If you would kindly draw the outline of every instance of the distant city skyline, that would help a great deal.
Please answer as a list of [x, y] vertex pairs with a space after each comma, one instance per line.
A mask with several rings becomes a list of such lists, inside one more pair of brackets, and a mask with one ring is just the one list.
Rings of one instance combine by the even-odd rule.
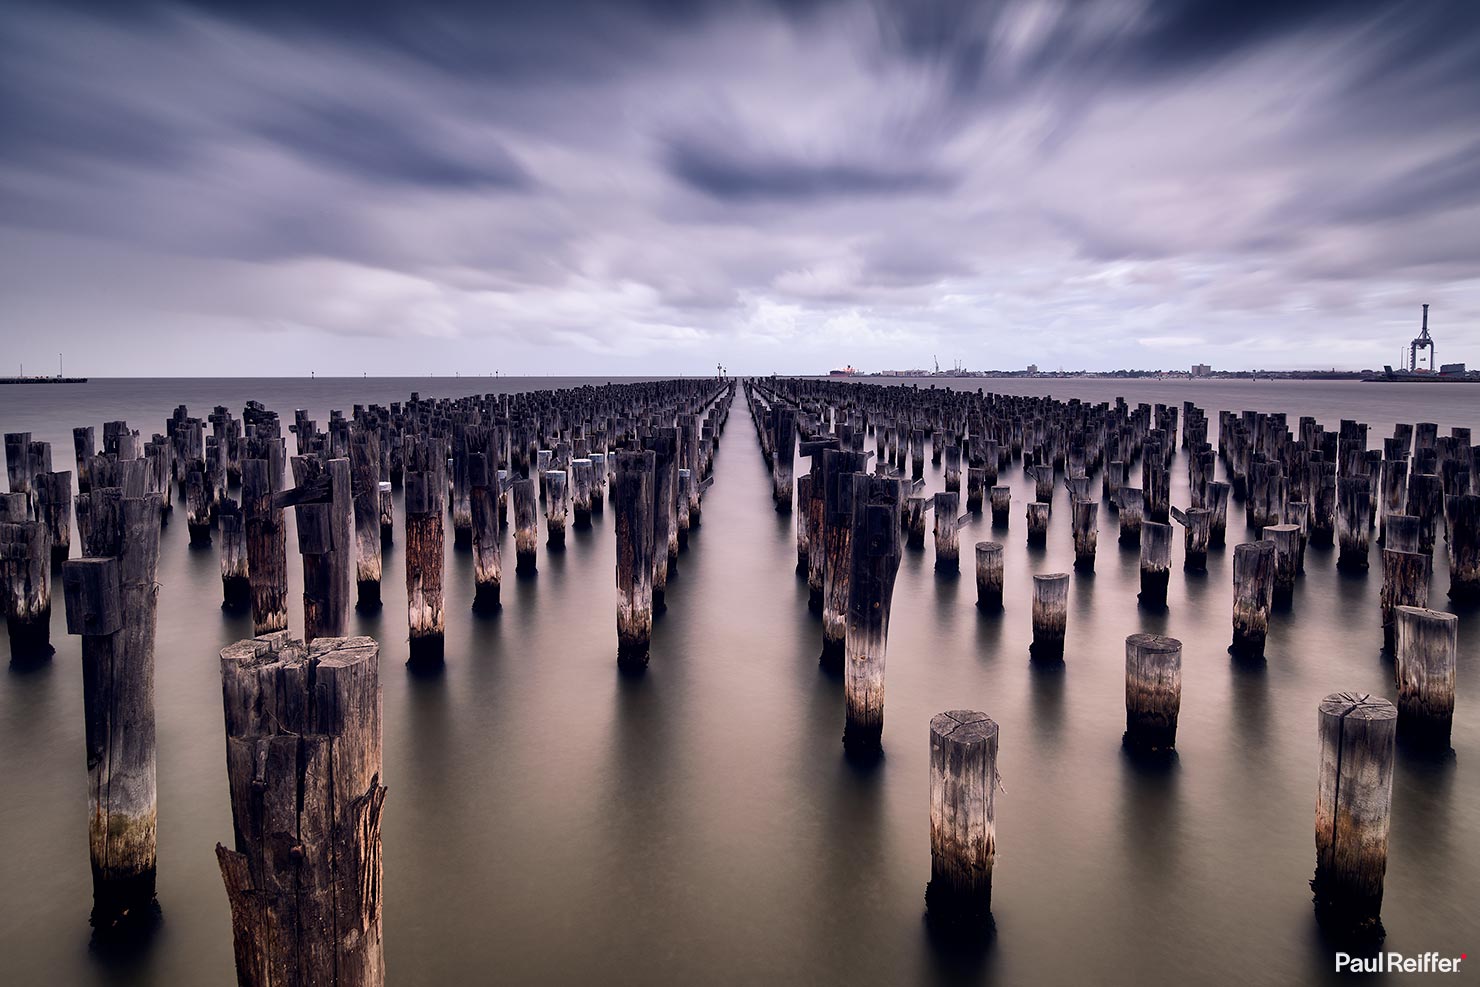
[[16, 0], [0, 9], [0, 340], [8, 367], [91, 375], [571, 375], [760, 374], [919, 367], [1121, 369], [1358, 369], [1400, 365], [1427, 302], [1440, 362], [1480, 362], [1480, 3], [1457, 0], [1398, 5], [1359, 0], [1113, 0], [1103, 3], [941, 0], [578, 0], [526, 5], [160, 1], [142, 5]]

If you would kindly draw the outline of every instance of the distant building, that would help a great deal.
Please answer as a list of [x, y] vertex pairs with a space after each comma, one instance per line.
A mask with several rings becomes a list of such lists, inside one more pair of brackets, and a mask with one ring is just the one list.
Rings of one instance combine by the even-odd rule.
[[1440, 374], [1449, 374], [1462, 375], [1466, 373], [1466, 365], [1463, 363], [1454, 363], [1450, 364], [1444, 364], [1440, 366]]
[[1033, 375], [1038, 373], [1038, 368], [1036, 364], [1029, 364], [1026, 369], [1027, 374]]
[[1191, 376], [1195, 378], [1202, 377], [1207, 377], [1211, 375], [1212, 369], [1210, 365], [1204, 364], [1194, 364], [1191, 368]]

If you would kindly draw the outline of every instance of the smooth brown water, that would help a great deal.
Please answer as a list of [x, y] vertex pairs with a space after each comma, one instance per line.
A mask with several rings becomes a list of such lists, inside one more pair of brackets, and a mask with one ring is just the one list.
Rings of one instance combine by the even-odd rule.
[[[1016, 467], [1010, 530], [976, 517], [962, 528], [962, 577], [935, 575], [931, 547], [906, 551], [895, 593], [889, 645], [883, 763], [865, 770], [842, 759], [842, 683], [819, 672], [820, 628], [795, 573], [795, 517], [775, 515], [753, 427], [737, 401], [717, 455], [715, 482], [656, 627], [649, 673], [636, 681], [616, 674], [614, 541], [609, 513], [553, 555], [541, 544], [537, 577], [507, 581], [499, 617], [473, 617], [471, 555], [448, 550], [447, 669], [433, 679], [408, 675], [401, 531], [385, 558], [384, 612], [353, 623], [382, 642], [385, 739], [385, 947], [390, 983], [1283, 983], [1338, 980], [1310, 913], [1318, 701], [1347, 688], [1392, 696], [1391, 667], [1380, 657], [1379, 568], [1362, 577], [1336, 573], [1333, 552], [1312, 547], [1292, 604], [1274, 615], [1264, 667], [1229, 660], [1232, 544], [1244, 539], [1241, 505], [1230, 512], [1229, 549], [1211, 553], [1206, 575], [1183, 575], [1178, 532], [1166, 614], [1137, 611], [1137, 553], [1116, 547], [1114, 514], [1101, 513], [1097, 572], [1072, 578], [1065, 669], [1047, 674], [1028, 665], [1030, 574], [1073, 567], [1062, 488], [1045, 549], [1027, 547], [1022, 512], [1033, 487]], [[160, 929], [131, 956], [91, 950], [79, 639], [67, 637], [57, 580], [51, 663], [0, 680], [0, 982], [22, 984], [220, 984], [233, 982], [230, 922], [213, 846], [231, 840], [217, 650], [250, 633], [249, 619], [223, 616], [216, 551], [190, 549], [180, 507], [162, 536], [157, 674]], [[1453, 759], [1399, 758], [1384, 916], [1391, 951], [1473, 951], [1480, 882], [1480, 683], [1476, 612], [1462, 612]], [[994, 941], [976, 950], [935, 943], [921, 921], [928, 870], [928, 720], [935, 711], [963, 707], [983, 709], [1002, 725]], [[0, 428], [52, 441], [56, 468], [72, 468], [70, 428], [124, 417], [147, 438], [182, 401], [196, 416], [255, 397], [283, 415], [370, 402], [576, 384], [585, 380], [178, 380], [0, 387]], [[1246, 408], [1368, 421], [1372, 446], [1398, 421], [1480, 426], [1480, 387], [1326, 383], [972, 380], [954, 386], [1097, 400], [1194, 401], [1208, 413]], [[1122, 755], [1124, 636], [1145, 629], [1184, 640], [1184, 683], [1177, 763], [1167, 771], [1144, 769]], [[986, 618], [975, 610], [970, 544], [986, 538], [1006, 544], [1006, 613]], [[1173, 503], [1187, 503], [1182, 458], [1173, 471]], [[1440, 555], [1432, 599], [1443, 602], [1448, 575]], [[298, 600], [302, 568], [292, 554], [290, 599]], [[926, 466], [930, 490], [941, 489], [941, 470]]]

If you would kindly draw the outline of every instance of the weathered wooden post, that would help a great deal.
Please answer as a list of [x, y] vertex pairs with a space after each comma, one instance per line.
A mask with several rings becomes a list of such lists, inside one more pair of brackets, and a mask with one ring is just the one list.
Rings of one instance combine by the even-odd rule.
[[220, 567], [223, 589], [222, 609], [229, 611], [244, 611], [250, 608], [252, 599], [249, 560], [244, 516], [235, 499], [226, 498], [221, 501], [218, 517], [218, 524], [221, 536]]
[[773, 472], [773, 499], [777, 513], [788, 513], [791, 509], [794, 478], [794, 462], [796, 423], [796, 410], [786, 407], [777, 407], [774, 411], [774, 424], [772, 458]]
[[282, 632], [238, 642], [220, 653], [234, 851], [218, 843], [216, 851], [231, 910], [238, 985], [245, 987], [318, 984], [327, 987], [379, 987], [384, 983], [380, 822], [386, 790], [381, 784], [382, 759], [381, 692], [378, 677], [379, 645], [369, 637], [321, 638], [305, 646]]
[[1047, 531], [1051, 514], [1051, 505], [1038, 501], [1026, 504], [1026, 516], [1027, 544], [1040, 546], [1046, 543]]
[[1342, 936], [1381, 937], [1380, 911], [1387, 858], [1398, 711], [1391, 702], [1365, 693], [1342, 692], [1329, 695], [1319, 705], [1318, 726], [1321, 745], [1315, 826], [1317, 861], [1312, 887], [1317, 916], [1325, 927]]
[[1140, 633], [1127, 636], [1125, 644], [1125, 675], [1126, 729], [1122, 743], [1132, 750], [1155, 753], [1171, 751], [1174, 747], [1180, 703], [1182, 643], [1177, 639], [1153, 634]]
[[377, 485], [379, 513], [380, 538], [382, 549], [389, 547], [394, 544], [394, 511], [393, 484], [387, 480], [380, 480]]
[[993, 529], [1006, 529], [1009, 525], [1011, 498], [1011, 487], [1004, 485], [993, 485], [989, 492]]
[[445, 539], [444, 518], [446, 488], [437, 470], [407, 470], [404, 476], [405, 550], [409, 637], [408, 665], [434, 668], [443, 662], [445, 625], [444, 572]]
[[514, 512], [516, 559], [516, 574], [534, 574], [537, 568], [538, 514], [537, 492], [534, 479], [522, 478], [514, 481], [511, 485]]
[[55, 652], [50, 640], [52, 558], [49, 529], [44, 521], [24, 520], [26, 493], [16, 492], [4, 496], [8, 504], [3, 515], [16, 520], [0, 520], [0, 592], [4, 592], [4, 605], [12, 664], [21, 665], [46, 658]]
[[1229, 650], [1237, 657], [1263, 658], [1274, 585], [1275, 545], [1267, 541], [1240, 543], [1235, 547], [1233, 572], [1234, 588], [1233, 615], [1233, 642]]
[[1436, 542], [1438, 521], [1443, 515], [1443, 492], [1440, 476], [1428, 473], [1414, 472], [1410, 474], [1406, 509], [1408, 514], [1419, 519], [1419, 550], [1432, 555]]
[[654, 504], [652, 489], [655, 467], [653, 451], [625, 452], [616, 453], [611, 499], [615, 516], [616, 552], [616, 577], [619, 600], [617, 620], [619, 669], [638, 672], [647, 666], [653, 622], [652, 583], [655, 542], [652, 515]]
[[987, 471], [985, 467], [974, 466], [968, 465], [967, 470], [967, 492], [966, 507], [968, 512], [974, 514], [980, 514], [983, 507], [984, 496], [987, 486]]
[[925, 894], [930, 917], [953, 925], [982, 926], [990, 914], [992, 873], [995, 856], [995, 794], [997, 787], [998, 724], [979, 711], [957, 710], [936, 714], [930, 721], [930, 788], [931, 878]]
[[303, 562], [304, 582], [303, 590], [305, 638], [309, 642], [319, 637], [344, 637], [348, 630], [355, 549], [353, 504], [351, 494], [350, 462], [346, 459], [322, 460], [307, 456], [296, 456], [291, 460], [296, 488], [273, 495], [273, 504], [279, 507], [294, 507], [299, 547]]
[[934, 500], [921, 496], [908, 496], [905, 503], [904, 518], [904, 525], [906, 529], [906, 544], [912, 548], [923, 548], [925, 532], [925, 517]]
[[553, 469], [546, 472], [545, 477], [547, 546], [552, 549], [562, 549], [565, 545], [569, 498], [567, 486], [568, 474], [564, 469]]
[[1338, 568], [1352, 570], [1366, 570], [1369, 564], [1369, 520], [1371, 509], [1368, 476], [1341, 476], [1337, 482], [1337, 501], [1336, 528], [1339, 551], [1337, 563]]
[[1122, 486], [1119, 491], [1118, 513], [1119, 521], [1119, 531], [1118, 540], [1120, 545], [1130, 547], [1139, 547], [1141, 539], [1141, 532], [1144, 502], [1142, 490], [1136, 487]]
[[1191, 572], [1205, 572], [1211, 527], [1211, 512], [1205, 508], [1190, 508], [1185, 512], [1175, 507], [1171, 507], [1169, 512], [1172, 519], [1184, 526], [1184, 570]]
[[382, 562], [380, 476], [381, 453], [378, 430], [368, 428], [355, 428], [350, 434], [350, 461], [352, 506], [354, 523], [355, 565], [357, 592], [356, 610], [373, 613], [381, 608], [381, 583], [383, 572]]
[[[595, 486], [593, 462], [588, 458], [573, 459], [571, 466], [571, 476], [572, 490], [571, 503], [574, 519], [574, 526], [578, 529], [590, 528], [593, 505], [593, 491]], [[687, 496], [685, 495], [683, 514], [687, 517]], [[681, 534], [686, 534], [687, 524]]]
[[53, 568], [60, 567], [70, 555], [71, 537], [72, 471], [67, 471], [53, 472], [40, 472], [33, 477], [33, 491], [36, 520], [43, 522], [47, 527], [50, 537], [50, 549]]
[[845, 711], [844, 746], [851, 755], [867, 755], [879, 752], [883, 725], [885, 660], [892, 592], [902, 554], [899, 479], [867, 475], [853, 474], [845, 639]]
[[67, 562], [63, 571], [68, 633], [81, 635], [90, 817], [89, 832], [94, 894], [93, 926], [102, 933], [149, 919], [155, 895], [157, 802], [154, 691], [154, 651], [158, 589], [156, 580], [160, 527], [158, 494], [126, 499], [119, 488], [93, 488], [87, 557]]
[[278, 475], [269, 459], [250, 458], [242, 462], [242, 498], [248, 560], [248, 574], [251, 585], [254, 632], [260, 634], [286, 629], [288, 625], [287, 588], [286, 532], [280, 510], [272, 503], [279, 484]]
[[1209, 532], [1208, 547], [1224, 547], [1226, 543], [1227, 510], [1231, 489], [1226, 481], [1214, 481], [1207, 486], [1205, 507], [1210, 513]]
[[935, 571], [945, 573], [959, 573], [959, 527], [961, 520], [959, 513], [959, 491], [946, 491], [934, 494], [934, 519]]
[[[1432, 559], [1426, 554], [1385, 547], [1382, 552], [1383, 580], [1380, 596], [1385, 651], [1393, 653], [1395, 642], [1394, 609], [1400, 606], [1427, 608], [1429, 599]], [[1396, 531], [1395, 526], [1389, 526], [1390, 535]], [[1402, 515], [1389, 515], [1390, 520]], [[1397, 539], [1389, 537], [1390, 544]]]
[[645, 442], [655, 454], [652, 490], [654, 501], [652, 516], [654, 527], [653, 581], [653, 605], [656, 612], [666, 610], [666, 588], [668, 576], [676, 566], [676, 518], [677, 430], [673, 428], [661, 428]]
[[1097, 543], [1097, 503], [1092, 501], [1076, 499], [1071, 502], [1071, 523], [1075, 555], [1075, 569], [1081, 571], [1094, 571]]
[[976, 543], [977, 606], [984, 611], [994, 612], [1002, 609], [1004, 578], [1003, 547], [1000, 543], [984, 541]]
[[1140, 589], [1138, 599], [1142, 605], [1155, 609], [1165, 607], [1170, 575], [1170, 566], [1172, 550], [1172, 529], [1170, 524], [1147, 520], [1142, 522], [1140, 552]]
[[1458, 617], [1451, 613], [1404, 605], [1395, 607], [1396, 664], [1398, 728], [1405, 741], [1413, 741], [1419, 746], [1442, 750], [1449, 750], [1455, 701]]
[[1480, 494], [1466, 493], [1448, 498], [1448, 551], [1450, 574], [1449, 598], [1458, 602], [1470, 603], [1480, 599]]
[[824, 503], [823, 547], [824, 557], [822, 622], [823, 643], [819, 661], [829, 671], [841, 671], [845, 659], [846, 615], [850, 561], [852, 490], [854, 476], [867, 467], [865, 454], [828, 449], [823, 451]]
[[191, 547], [209, 546], [211, 542], [212, 489], [209, 487], [203, 461], [197, 460], [187, 464], [185, 478], [185, 501], [187, 528]]
[[475, 613], [486, 614], [498, 611], [501, 607], [501, 566], [496, 496], [493, 486], [496, 482], [496, 475], [490, 471], [487, 457], [482, 453], [472, 453], [468, 460], [472, 547], [474, 566], [475, 590], [472, 608]]
[[797, 481], [796, 509], [797, 535], [797, 563], [796, 570], [799, 575], [808, 572], [811, 531], [810, 533], [810, 513], [807, 506], [811, 498], [812, 476], [809, 472], [801, 475]]
[[78, 493], [88, 493], [91, 489], [91, 465], [95, 450], [95, 430], [93, 426], [73, 427], [74, 448], [77, 466]]
[[1300, 542], [1300, 527], [1294, 524], [1269, 524], [1264, 529], [1263, 539], [1272, 543], [1275, 547], [1272, 600], [1287, 604], [1291, 600], [1298, 570]]
[[1029, 648], [1032, 659], [1051, 662], [1063, 660], [1067, 618], [1067, 608], [1069, 581], [1069, 573], [1051, 573], [1033, 575], [1032, 620], [1033, 640]]

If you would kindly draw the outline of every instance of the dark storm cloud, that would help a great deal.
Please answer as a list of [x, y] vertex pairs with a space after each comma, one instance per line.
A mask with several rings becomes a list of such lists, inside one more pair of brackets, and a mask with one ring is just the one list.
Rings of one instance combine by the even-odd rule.
[[[1446, 290], [1455, 312], [1480, 312], [1480, 290], [1471, 279], [1480, 194], [1480, 2], [1344, 0], [584, 0], [538, 3], [163, 0], [143, 4], [13, 1], [0, 11], [0, 261], [46, 256], [61, 288], [17, 275], [0, 287], [40, 311], [59, 296], [111, 298], [103, 271], [127, 269], [140, 325], [159, 319], [139, 299], [217, 318], [337, 334], [462, 336], [502, 350], [565, 338], [602, 355], [681, 360], [696, 352], [830, 362], [842, 346], [878, 361], [903, 362], [930, 340], [994, 342], [971, 362], [1028, 360], [1036, 326], [1050, 326], [1065, 361], [1136, 362], [1138, 339], [1198, 339], [1185, 326], [1214, 320], [1230, 339], [1266, 339], [1271, 318], [1334, 319], [1356, 337], [1417, 295]], [[78, 346], [106, 319], [77, 314]]]
[[743, 151], [729, 142], [677, 137], [668, 143], [665, 161], [672, 174], [687, 185], [717, 199], [738, 203], [772, 200], [793, 201], [855, 196], [873, 196], [945, 191], [955, 180], [926, 164], [909, 162], [875, 163], [841, 160], [804, 160], [784, 154]]
[[457, 188], [497, 187], [516, 190], [529, 186], [530, 177], [499, 143], [486, 139], [462, 152], [443, 145], [408, 113], [398, 116], [370, 107], [340, 103], [305, 105], [254, 125], [251, 129], [287, 150], [372, 180]]

